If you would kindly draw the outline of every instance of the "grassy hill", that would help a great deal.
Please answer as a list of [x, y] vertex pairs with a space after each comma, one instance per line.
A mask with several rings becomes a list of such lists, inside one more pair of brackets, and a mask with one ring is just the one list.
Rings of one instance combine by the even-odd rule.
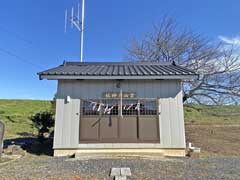
[[184, 108], [184, 112], [185, 120], [186, 124], [207, 124], [224, 125], [228, 124], [228, 125], [232, 124], [236, 124], [240, 125], [240, 106], [216, 106], [198, 105], [185, 105]]
[[[22, 136], [29, 134], [35, 134], [36, 130], [32, 127], [32, 123], [29, 119], [30, 116], [38, 112], [42, 111], [51, 110], [51, 101], [27, 100], [0, 100], [0, 119], [5, 123], [6, 127], [6, 132], [5, 137], [10, 138]], [[185, 120], [187, 124], [240, 124], [240, 106], [214, 106], [192, 105], [188, 105], [184, 107], [185, 115]]]
[[49, 110], [51, 109], [51, 105], [50, 101], [29, 100], [0, 100], [0, 120], [4, 122], [6, 127], [5, 136], [5, 138], [10, 138], [22, 136], [25, 134], [35, 134], [36, 130], [32, 127], [32, 123], [29, 117], [37, 112]]

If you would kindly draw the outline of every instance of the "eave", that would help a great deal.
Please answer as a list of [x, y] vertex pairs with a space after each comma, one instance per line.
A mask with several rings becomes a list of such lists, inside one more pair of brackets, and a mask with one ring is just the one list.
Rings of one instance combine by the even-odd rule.
[[81, 76], [73, 75], [75, 76], [69, 75], [40, 75], [40, 80], [46, 79], [49, 80], [153, 80], [157, 79], [168, 80], [191, 80], [198, 79], [199, 76], [197, 75], [176, 75], [150, 76]]

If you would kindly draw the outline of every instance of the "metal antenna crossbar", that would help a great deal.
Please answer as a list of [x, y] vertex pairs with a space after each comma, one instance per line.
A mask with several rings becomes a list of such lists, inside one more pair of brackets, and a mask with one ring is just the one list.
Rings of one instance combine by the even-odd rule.
[[69, 16], [67, 8], [65, 11], [65, 33], [67, 32], [67, 28], [68, 22], [69, 21], [71, 25], [71, 28], [75, 27], [80, 33], [80, 59], [82, 63], [83, 61], [83, 55], [84, 39], [84, 27], [85, 11], [85, 0], [82, 0], [82, 17], [80, 17], [80, 3], [78, 3], [77, 14], [76, 16], [75, 14], [74, 7], [72, 7], [70, 14], [70, 16]]

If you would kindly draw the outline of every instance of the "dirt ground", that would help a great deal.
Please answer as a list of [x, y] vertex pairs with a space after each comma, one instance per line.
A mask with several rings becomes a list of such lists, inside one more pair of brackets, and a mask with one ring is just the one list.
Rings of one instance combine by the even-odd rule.
[[238, 125], [187, 125], [185, 126], [186, 132], [186, 138], [187, 142], [192, 142], [194, 146], [199, 147], [200, 147], [202, 152], [201, 155], [203, 157], [224, 156], [236, 156], [240, 157], [240, 126]]
[[201, 148], [201, 158], [161, 158], [156, 160], [139, 158], [137, 159], [116, 159], [80, 160], [65, 158], [55, 158], [48, 155], [40, 155], [34, 151], [30, 151], [23, 158], [13, 161], [0, 163], [0, 180], [86, 180], [106, 180], [110, 179], [109, 174], [111, 167], [130, 167], [133, 175], [127, 179], [149, 180], [153, 180], [157, 179], [162, 180], [227, 180], [240, 180], [240, 126], [236, 125], [196, 125], [188, 124], [186, 127], [186, 136], [187, 142], [192, 142], [194, 146]]

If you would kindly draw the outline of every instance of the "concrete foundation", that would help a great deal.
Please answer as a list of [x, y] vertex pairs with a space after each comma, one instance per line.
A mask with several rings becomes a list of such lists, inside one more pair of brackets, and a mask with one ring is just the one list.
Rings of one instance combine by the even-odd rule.
[[80, 157], [83, 156], [94, 156], [98, 155], [99, 156], [104, 155], [102, 156], [108, 155], [115, 156], [140, 156], [144, 155], [151, 156], [163, 156], [180, 157], [184, 157], [186, 154], [185, 149], [55, 149], [54, 152], [54, 156], [57, 157], [66, 156], [70, 156], [75, 155]]

